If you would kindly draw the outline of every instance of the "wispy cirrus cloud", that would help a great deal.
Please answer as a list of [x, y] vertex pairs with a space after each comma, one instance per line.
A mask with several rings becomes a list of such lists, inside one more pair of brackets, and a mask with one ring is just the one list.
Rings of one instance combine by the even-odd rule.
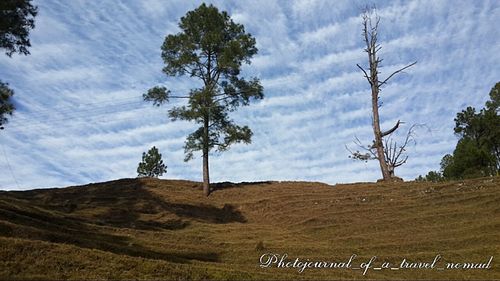
[[[71, 185], [133, 176], [142, 153], [155, 144], [162, 152], [168, 166], [167, 178], [201, 179], [200, 158], [185, 164], [182, 146], [186, 135], [196, 128], [195, 124], [168, 121], [167, 107], [155, 108], [141, 101], [141, 94], [154, 85], [163, 84], [176, 93], [185, 93], [198, 84], [187, 78], [167, 78], [161, 71], [160, 47], [166, 35], [178, 32], [177, 21], [188, 11], [197, 7], [201, 1], [37, 1], [40, 12], [36, 19], [36, 28], [31, 34], [31, 56], [0, 57], [0, 78], [16, 90], [15, 101], [18, 111], [0, 135], [0, 140], [8, 158], [0, 157], [0, 169], [6, 171], [0, 179], [1, 189], [17, 189]], [[351, 145], [355, 135], [368, 144], [371, 140], [369, 88], [355, 63], [366, 64], [366, 55], [363, 51], [360, 14], [367, 1], [213, 1], [215, 5], [228, 13], [256, 38], [259, 51], [252, 64], [244, 67], [244, 75], [260, 77], [267, 98], [232, 114], [235, 120], [252, 128], [254, 132], [252, 145], [237, 145], [223, 154], [214, 153], [211, 159], [211, 176], [214, 181], [305, 180], [333, 183], [376, 180], [379, 176], [376, 162], [358, 163], [347, 158], [346, 144]], [[401, 66], [418, 59], [418, 63], [382, 90], [382, 127], [390, 127], [399, 119], [407, 122], [403, 130], [413, 123], [427, 124], [428, 129], [417, 132], [417, 145], [410, 150], [410, 160], [396, 173], [407, 180], [437, 167], [442, 156], [452, 151], [456, 141], [452, 128], [455, 114], [468, 105], [481, 106], [487, 98], [489, 90], [498, 79], [499, 56], [496, 23], [500, 15], [500, 5], [495, 1], [377, 1], [383, 59], [382, 78]]]

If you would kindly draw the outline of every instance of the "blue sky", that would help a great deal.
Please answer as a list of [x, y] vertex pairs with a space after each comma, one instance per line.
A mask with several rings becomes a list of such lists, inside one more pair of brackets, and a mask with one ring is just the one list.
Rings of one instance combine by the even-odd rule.
[[[0, 189], [23, 189], [73, 185], [136, 176], [136, 169], [142, 153], [154, 145], [158, 147], [168, 167], [168, 172], [163, 178], [202, 180], [200, 155], [190, 162], [184, 163], [183, 144], [186, 136], [196, 127], [193, 123], [168, 121], [167, 110], [178, 101], [157, 109], [141, 100], [142, 94], [155, 85], [164, 84], [175, 94], [184, 94], [198, 83], [188, 78], [167, 77], [161, 71], [160, 47], [166, 35], [179, 32], [177, 22], [182, 15], [200, 5], [199, 1], [124, 0], [98, 1], [44, 1], [34, 1], [39, 8], [35, 29], [31, 33], [31, 56], [0, 56], [0, 78], [14, 88], [17, 111], [0, 135], [0, 171]], [[244, 70], [245, 77], [258, 76], [264, 87], [265, 99], [233, 113], [232, 117], [239, 124], [251, 126], [254, 133], [252, 145], [236, 145], [225, 153], [211, 155], [211, 181], [301, 180], [334, 183], [373, 181], [381, 177], [377, 162], [356, 162], [350, 159], [344, 145], [351, 145], [356, 136], [368, 144], [372, 138], [369, 87], [355, 63], [366, 65], [367, 59], [361, 35], [361, 10], [369, 1], [264, 1], [206, 1], [228, 12], [235, 21], [242, 24], [256, 39], [259, 52]], [[381, 119], [383, 128], [389, 128], [399, 119], [406, 122], [401, 133], [414, 123], [426, 124], [428, 128], [417, 131], [417, 145], [410, 147], [408, 163], [395, 172], [406, 180], [439, 168], [440, 157], [453, 150], [457, 140], [453, 134], [454, 118], [457, 112], [469, 105], [481, 107], [487, 99], [490, 88], [499, 80], [500, 46], [498, 25], [500, 1], [429, 1], [376, 1], [380, 17], [379, 40], [382, 46], [382, 77], [415, 60], [419, 63], [393, 80], [382, 91]]]

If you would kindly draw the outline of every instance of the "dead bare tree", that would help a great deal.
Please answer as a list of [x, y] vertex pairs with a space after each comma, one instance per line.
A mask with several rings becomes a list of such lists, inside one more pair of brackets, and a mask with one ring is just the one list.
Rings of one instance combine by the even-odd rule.
[[[380, 130], [379, 103], [379, 95], [381, 91], [381, 86], [386, 84], [392, 77], [417, 63], [416, 61], [395, 71], [383, 80], [379, 80], [378, 74], [380, 73], [378, 70], [379, 64], [383, 61], [378, 56], [381, 46], [377, 43], [378, 37], [378, 26], [381, 18], [376, 13], [376, 8], [367, 8], [362, 16], [363, 24], [363, 38], [367, 48], [363, 50], [368, 53], [369, 73], [361, 66], [357, 63], [357, 67], [362, 71], [370, 86], [371, 90], [373, 120], [372, 124], [374, 136], [374, 140], [373, 144], [370, 148], [374, 153], [373, 157], [378, 160], [382, 172], [383, 180], [391, 180], [394, 175], [394, 166], [386, 160], [385, 151], [389, 153], [392, 149], [384, 149], [384, 145], [393, 145], [389, 143], [384, 143], [383, 138], [389, 136], [399, 128], [401, 122], [398, 120], [394, 127], [386, 131]], [[353, 157], [359, 159], [359, 155], [352, 154]], [[398, 154], [397, 151], [392, 153]]]

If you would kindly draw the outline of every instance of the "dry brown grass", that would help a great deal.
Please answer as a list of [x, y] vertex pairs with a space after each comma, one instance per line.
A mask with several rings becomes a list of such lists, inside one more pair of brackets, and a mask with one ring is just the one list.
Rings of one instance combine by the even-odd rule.
[[[0, 279], [43, 279], [279, 279], [500, 279], [499, 259], [500, 255], [500, 178], [435, 184], [417, 183], [327, 185], [319, 183], [295, 182], [268, 182], [235, 184], [225, 183], [217, 185], [217, 190], [208, 198], [203, 197], [199, 183], [178, 180], [126, 179], [77, 187], [16, 192], [0, 192]], [[380, 259], [399, 264], [403, 258], [422, 261], [432, 260], [436, 254], [442, 255], [445, 260], [457, 262], [482, 261], [494, 255], [493, 268], [488, 270], [378, 270], [370, 270], [365, 277], [359, 271], [342, 269], [307, 269], [301, 274], [295, 269], [259, 268], [259, 257], [265, 253], [287, 254], [295, 258], [332, 261], [343, 260], [356, 253], [360, 262], [376, 255]]]

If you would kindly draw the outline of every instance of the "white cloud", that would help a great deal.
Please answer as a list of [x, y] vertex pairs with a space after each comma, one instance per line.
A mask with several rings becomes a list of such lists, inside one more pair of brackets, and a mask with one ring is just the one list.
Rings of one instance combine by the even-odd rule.
[[[33, 45], [30, 56], [0, 57], [0, 79], [8, 82], [16, 92], [15, 99], [18, 109], [0, 136], [20, 189], [78, 184], [133, 176], [142, 152], [155, 144], [166, 158], [169, 178], [201, 179], [201, 161], [199, 157], [188, 163], [183, 162], [184, 137], [195, 128], [195, 124], [168, 121], [167, 109], [183, 101], [174, 101], [166, 107], [155, 108], [142, 102], [141, 95], [150, 87], [161, 84], [182, 95], [200, 84], [187, 77], [167, 78], [161, 71], [160, 47], [166, 35], [178, 32], [177, 20], [200, 3], [195, 2], [150, 0], [117, 2], [40, 2], [36, 28], [31, 35]], [[362, 163], [349, 160], [345, 145], [352, 145], [355, 135], [368, 144], [371, 140], [369, 87], [355, 63], [367, 65], [362, 41], [360, 13], [365, 3], [361, 1], [334, 1], [307, 0], [289, 2], [263, 1], [241, 2], [213, 1], [215, 5], [228, 13], [256, 38], [259, 50], [251, 65], [244, 68], [246, 75], [260, 77], [267, 98], [231, 114], [236, 122], [250, 126], [254, 130], [253, 144], [239, 144], [223, 154], [214, 153], [211, 159], [211, 177], [215, 181], [290, 180], [322, 181], [329, 183], [377, 180], [379, 173], [376, 162]], [[418, 64], [394, 79], [382, 91], [382, 127], [389, 128], [398, 118], [407, 122], [401, 130], [406, 130], [412, 123], [426, 123], [431, 130], [418, 133], [416, 146], [411, 149], [409, 161], [397, 173], [409, 180], [438, 167], [441, 156], [452, 151], [456, 141], [453, 131], [453, 117], [467, 105], [482, 106], [490, 89], [498, 79], [499, 54], [496, 24], [500, 9], [496, 2], [446, 1], [379, 2], [382, 65], [381, 78], [411, 61], [418, 60]], [[0, 189], [18, 189], [10, 172], [0, 178]], [[0, 156], [0, 170], [8, 171], [7, 160]]]

